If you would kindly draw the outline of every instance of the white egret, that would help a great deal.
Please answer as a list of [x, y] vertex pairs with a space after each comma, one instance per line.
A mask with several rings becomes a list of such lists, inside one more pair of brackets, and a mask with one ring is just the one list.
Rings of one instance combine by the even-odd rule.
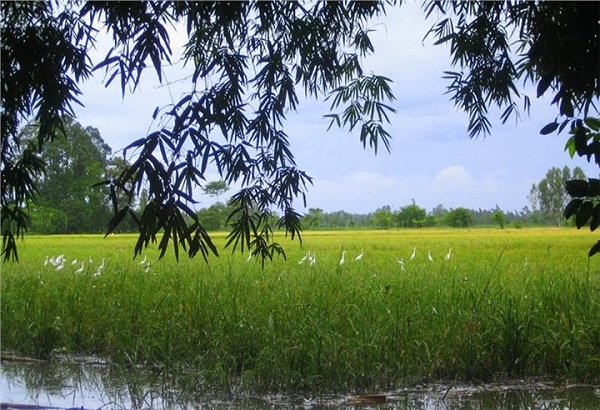
[[55, 261], [58, 265], [62, 264], [67, 261], [66, 260], [64, 256], [64, 254], [62, 254], [58, 256]]
[[77, 258], [76, 260], [75, 258], [71, 263], [71, 265], [76, 265], [78, 262]]
[[308, 257], [308, 253], [302, 257], [298, 262], [299, 266], [300, 265], [304, 264]]
[[398, 262], [400, 266], [402, 271], [405, 271], [405, 262], [403, 258], [397, 258], [397, 262]]
[[94, 274], [94, 276], [97, 276], [101, 274], [104, 268], [105, 264], [105, 258], [103, 258], [102, 261], [101, 265], [98, 267]]
[[410, 257], [410, 260], [414, 260], [416, 256], [416, 246], [415, 248], [414, 246], [413, 251]]
[[433, 258], [430, 251], [428, 251], [428, 258], [430, 262], [433, 262]]
[[77, 274], [82, 273], [84, 269], [84, 261], [81, 261], [81, 267], [74, 272]]
[[56, 271], [60, 271], [60, 270], [64, 269], [65, 266], [64, 262], [60, 264], [55, 268]]
[[317, 260], [316, 257], [316, 252], [313, 251], [311, 256], [309, 257], [310, 261], [310, 265], [313, 266], [315, 265]]
[[342, 253], [341, 259], [339, 260], [339, 264], [340, 266], [344, 265], [345, 261], [345, 255], [346, 251], [344, 250]]
[[49, 262], [49, 257], [47, 254], [44, 262], [44, 266], [47, 266]]
[[452, 249], [450, 248], [446, 256], [445, 255], [445, 260], [447, 261], [451, 259], [452, 254], [451, 253]]
[[364, 247], [361, 251], [361, 252], [357, 257], [356, 255], [355, 261], [357, 261], [362, 260], [362, 259], [364, 255]]
[[141, 266], [146, 264], [147, 259], [147, 255], [145, 255], [142, 261], [139, 262], [140, 267]]

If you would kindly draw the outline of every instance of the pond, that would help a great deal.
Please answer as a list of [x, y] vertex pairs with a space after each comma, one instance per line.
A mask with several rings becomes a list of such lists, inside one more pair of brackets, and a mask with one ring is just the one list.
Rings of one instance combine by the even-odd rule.
[[331, 408], [358, 409], [420, 409], [424, 410], [445, 409], [584, 409], [600, 408], [600, 386], [555, 384], [547, 381], [519, 380], [503, 383], [476, 385], [442, 384], [414, 385], [391, 391], [358, 396], [338, 395], [314, 397], [271, 395], [229, 394], [205, 394], [189, 385], [183, 387], [167, 380], [159, 373], [141, 369], [129, 370], [110, 365], [94, 358], [80, 358], [76, 360], [43, 362], [39, 361], [3, 360], [0, 371], [0, 409], [200, 409], [327, 409]]

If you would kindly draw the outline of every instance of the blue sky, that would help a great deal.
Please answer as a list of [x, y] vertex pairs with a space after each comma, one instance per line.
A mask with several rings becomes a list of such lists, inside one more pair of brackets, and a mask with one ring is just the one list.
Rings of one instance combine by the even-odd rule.
[[[598, 168], [577, 157], [572, 160], [564, 150], [566, 134], [541, 136], [539, 130], [556, 117], [556, 109], [547, 98], [535, 100], [535, 88], [530, 84], [523, 91], [533, 99], [530, 116], [523, 114], [520, 121], [500, 125], [498, 113], [492, 113], [493, 133], [486, 138], [468, 139], [467, 116], [455, 108], [448, 95], [444, 95], [447, 80], [442, 79], [443, 71], [451, 69], [449, 53], [447, 49], [422, 40], [433, 21], [426, 21], [418, 3], [409, 3], [388, 11], [386, 18], [372, 24], [375, 53], [364, 60], [365, 71], [385, 75], [394, 81], [393, 88], [396, 100], [391, 104], [397, 111], [387, 128], [393, 137], [391, 154], [381, 149], [377, 155], [361, 146], [358, 135], [333, 128], [327, 133], [328, 121], [322, 117], [328, 113], [329, 103], [303, 99], [297, 112], [289, 113], [286, 128], [299, 167], [315, 179], [307, 194], [307, 208], [321, 208], [327, 211], [345, 210], [349, 212], [366, 213], [388, 204], [393, 210], [414, 202], [429, 211], [440, 203], [447, 208], [463, 207], [489, 209], [498, 206], [506, 211], [519, 210], [529, 205], [528, 196], [532, 184], [538, 182], [552, 166], [579, 166], [590, 176], [597, 176]], [[102, 138], [116, 151], [154, 130], [151, 116], [156, 106], [168, 105], [192, 85], [180, 63], [164, 72], [172, 85], [159, 87], [153, 75], [146, 75], [138, 92], [123, 99], [117, 83], [105, 88], [100, 74], [82, 86], [84, 107], [76, 110], [79, 123], [99, 128]], [[172, 34], [173, 52], [186, 42], [184, 30]], [[210, 205], [214, 200], [199, 195], [197, 208]], [[98, 56], [107, 52], [99, 43]], [[216, 174], [207, 176], [209, 180], [219, 178]]]

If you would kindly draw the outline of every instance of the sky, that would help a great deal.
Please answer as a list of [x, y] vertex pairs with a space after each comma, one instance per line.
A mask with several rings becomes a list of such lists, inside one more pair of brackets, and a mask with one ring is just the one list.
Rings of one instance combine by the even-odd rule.
[[[448, 81], [442, 78], [444, 70], [452, 70], [449, 50], [423, 38], [434, 21], [425, 19], [419, 3], [408, 3], [390, 10], [385, 17], [372, 23], [372, 41], [376, 51], [362, 62], [365, 73], [384, 75], [391, 79], [396, 100], [389, 104], [398, 111], [390, 116], [391, 123], [385, 127], [393, 137], [390, 154], [381, 148], [376, 156], [368, 147], [364, 149], [357, 133], [350, 133], [333, 127], [328, 132], [329, 121], [322, 117], [330, 111], [328, 102], [302, 99], [297, 112], [289, 112], [285, 126], [298, 167], [313, 177], [313, 185], [308, 188], [306, 208], [298, 202], [298, 211], [302, 213], [311, 208], [320, 208], [327, 212], [342, 210], [354, 213], [368, 213], [386, 205], [396, 210], [413, 202], [429, 211], [440, 204], [449, 209], [462, 206], [472, 209], [491, 209], [498, 206], [505, 211], [519, 211], [530, 205], [528, 197], [532, 184], [539, 182], [551, 167], [581, 167], [588, 176], [597, 177], [598, 167], [578, 157], [571, 159], [564, 149], [566, 134], [541, 136], [538, 131], [556, 117], [556, 107], [550, 104], [550, 98], [535, 99], [535, 86], [526, 85], [523, 94], [531, 96], [532, 104], [530, 115], [522, 113], [520, 121], [509, 120], [505, 125], [499, 121], [500, 113], [491, 111], [492, 131], [490, 136], [468, 139], [468, 116], [456, 108], [445, 93]], [[165, 78], [172, 84], [161, 87], [150, 71], [143, 77], [139, 90], [122, 98], [120, 87], [116, 81], [106, 89], [101, 72], [81, 86], [83, 106], [74, 110], [81, 125], [97, 127], [103, 139], [116, 151], [153, 131], [152, 114], [157, 106], [163, 106], [178, 100], [182, 92], [191, 88], [186, 69], [179, 64], [165, 70]], [[173, 49], [175, 54], [186, 41], [184, 29], [171, 35]], [[196, 209], [208, 206], [216, 201], [198, 193]], [[97, 56], [105, 55], [107, 43], [99, 42]], [[208, 181], [219, 179], [218, 174], [207, 175]]]

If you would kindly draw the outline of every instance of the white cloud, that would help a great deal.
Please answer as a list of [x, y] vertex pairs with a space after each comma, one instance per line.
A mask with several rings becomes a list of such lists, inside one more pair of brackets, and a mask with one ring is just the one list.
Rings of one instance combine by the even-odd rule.
[[489, 173], [472, 176], [463, 165], [452, 165], [444, 168], [435, 175], [427, 189], [430, 201], [435, 201], [449, 208], [455, 208], [461, 206], [474, 209], [480, 208], [489, 209], [497, 205], [506, 210], [520, 209], [527, 203], [522, 198], [526, 198], [529, 186], [527, 181], [518, 180], [512, 181], [506, 177], [506, 169], [492, 169]]
[[432, 174], [410, 173], [389, 175], [365, 170], [357, 171], [346, 176], [329, 178], [315, 178], [314, 186], [310, 187], [307, 196], [307, 208], [321, 208], [328, 212], [343, 210], [350, 212], [369, 213], [384, 205], [390, 205], [394, 210], [410, 204], [414, 198], [417, 205], [429, 210], [440, 204], [448, 208], [456, 208], [462, 206], [473, 209], [491, 209], [497, 205], [506, 210], [519, 210], [527, 204], [526, 200], [530, 184], [528, 180], [512, 180], [505, 178], [503, 169], [496, 169], [489, 173], [473, 176], [464, 165], [449, 165]]
[[473, 179], [464, 167], [459, 165], [452, 165], [441, 170], [434, 178], [431, 185], [431, 189], [435, 192], [446, 192], [461, 191], [463, 190], [473, 183]]

